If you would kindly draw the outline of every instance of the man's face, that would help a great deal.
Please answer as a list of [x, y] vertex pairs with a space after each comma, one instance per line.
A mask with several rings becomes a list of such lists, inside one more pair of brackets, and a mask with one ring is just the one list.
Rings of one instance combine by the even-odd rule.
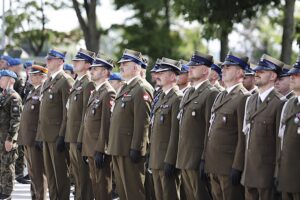
[[241, 74], [239, 73], [241, 69], [240, 67], [233, 65], [224, 65], [222, 68], [222, 80], [224, 83], [233, 81], [234, 80]]
[[275, 83], [275, 87], [278, 92], [282, 94], [288, 93], [290, 90], [290, 77], [288, 76], [284, 77], [281, 77], [277, 79]]
[[177, 78], [177, 85], [183, 85], [187, 84], [189, 80], [189, 76], [188, 73], [182, 73], [178, 75]]
[[171, 81], [172, 83], [172, 75], [171, 73], [173, 72], [168, 71], [164, 71], [162, 72], [158, 72], [157, 85], [162, 87], [170, 83]]
[[10, 82], [10, 77], [5, 76], [1, 76], [3, 77], [0, 77], [0, 86], [2, 89], [6, 89], [8, 85], [9, 80]]
[[90, 69], [91, 75], [91, 79], [94, 81], [98, 81], [104, 77], [104, 72], [106, 69], [102, 67], [91, 67], [91, 71]]
[[37, 73], [35, 74], [29, 74], [30, 81], [34, 86], [36, 85], [40, 85], [45, 78], [46, 80], [46, 75], [45, 75], [41, 73]]
[[0, 71], [2, 69], [6, 69], [7, 67], [7, 61], [3, 59], [0, 59]]
[[63, 60], [58, 58], [51, 58], [49, 59], [50, 58], [46, 59], [47, 69], [48, 67], [49, 72], [52, 72], [57, 70], [57, 68], [63, 64]]
[[248, 76], [244, 76], [243, 82], [243, 86], [248, 90], [254, 89], [252, 88], [255, 86], [255, 82], [254, 75], [246, 75]]
[[156, 83], [158, 76], [156, 72], [151, 72], [151, 80], [153, 84], [157, 84]]
[[291, 89], [299, 93], [300, 91], [300, 74], [294, 74], [290, 76], [290, 85]]
[[84, 71], [88, 69], [89, 67], [86, 61], [82, 60], [74, 60], [73, 63], [74, 67], [74, 71], [75, 73], [79, 73]]
[[204, 77], [206, 73], [207, 67], [204, 65], [200, 65], [198, 66], [190, 66], [188, 74], [189, 79], [195, 81], [193, 80], [198, 80]]
[[272, 73], [275, 73], [271, 71], [259, 70], [261, 71], [257, 71], [255, 74], [255, 83], [258, 87], [262, 87], [266, 85], [271, 81], [272, 77]]
[[120, 63], [120, 74], [123, 78], [127, 78], [132, 76], [133, 72], [134, 72], [135, 64], [134, 62], [124, 62]]
[[215, 82], [213, 81], [219, 80], [219, 76], [217, 72], [215, 70], [211, 70], [210, 74], [209, 75], [209, 81], [211, 82]]

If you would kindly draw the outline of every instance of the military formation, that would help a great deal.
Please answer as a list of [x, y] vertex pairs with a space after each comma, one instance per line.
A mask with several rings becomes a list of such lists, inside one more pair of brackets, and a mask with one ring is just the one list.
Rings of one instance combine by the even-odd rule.
[[[10, 199], [14, 187], [13, 182], [16, 177], [19, 182], [30, 183], [32, 199], [45, 200], [48, 192], [50, 200], [68, 200], [72, 191], [76, 200], [109, 200], [113, 199], [130, 200], [244, 200], [300, 200], [300, 56], [292, 67], [264, 53], [257, 64], [251, 64], [248, 57], [229, 53], [223, 62], [216, 62], [211, 55], [195, 51], [189, 61], [166, 58], [159, 58], [150, 70], [152, 85], [145, 79], [148, 62], [146, 58], [141, 52], [125, 49], [121, 58], [117, 63], [119, 71], [111, 58], [101, 53], [80, 49], [72, 60], [73, 65], [65, 63], [67, 53], [51, 48], [45, 59], [45, 65], [34, 62], [22, 63], [20, 59], [4, 56], [0, 57], [0, 157], [0, 199]], [[25, 179], [23, 172], [26, 163], [31, 181]], [[75, 191], [70, 189], [74, 183]]]

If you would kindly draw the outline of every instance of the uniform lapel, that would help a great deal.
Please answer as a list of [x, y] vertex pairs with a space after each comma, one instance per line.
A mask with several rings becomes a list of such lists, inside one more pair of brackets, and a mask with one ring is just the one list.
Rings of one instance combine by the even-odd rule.
[[291, 114], [287, 115], [286, 114], [284, 121], [288, 121], [290, 118], [295, 117], [296, 114], [300, 112], [300, 106], [297, 106], [298, 100], [296, 96], [294, 100], [293, 98], [293, 105], [291, 105], [289, 110], [286, 110], [289, 112], [286, 112]]
[[135, 85], [138, 81], [139, 79], [139, 77], [135, 78], [129, 83], [131, 84], [126, 85], [128, 84], [125, 84], [119, 93], [116, 98], [116, 100], [120, 98], [121, 97], [123, 97], [123, 95], [130, 92], [131, 90]]
[[173, 87], [168, 94], [164, 96], [164, 97], [163, 99], [159, 99], [159, 100], [156, 105], [154, 109], [154, 112], [156, 112], [158, 108], [162, 105], [163, 105], [167, 102], [168, 102], [170, 98], [171, 98], [175, 91]]
[[[216, 103], [216, 105], [213, 109], [213, 113], [214, 112], [217, 110], [232, 99], [235, 94], [241, 89], [242, 85], [240, 84], [238, 84], [232, 91], [223, 98], [222, 97], [221, 95], [219, 99]], [[224, 90], [223, 95], [225, 92]]]
[[[275, 94], [273, 89], [268, 96], [266, 98], [259, 106], [260, 107], [257, 107], [256, 111], [251, 115], [249, 116], [252, 118], [258, 114], [265, 110], [268, 105], [269, 102], [273, 99]], [[257, 99], [256, 97], [255, 101], [256, 99], [255, 104], [258, 100], [259, 96], [257, 93]]]
[[202, 93], [204, 90], [205, 89], [209, 86], [209, 81], [207, 80], [205, 81], [204, 81], [198, 89], [194, 91], [194, 93], [188, 97], [188, 99], [186, 102], [185, 101], [183, 106], [187, 104], [193, 100], [194, 99], [198, 97], [200, 93]]

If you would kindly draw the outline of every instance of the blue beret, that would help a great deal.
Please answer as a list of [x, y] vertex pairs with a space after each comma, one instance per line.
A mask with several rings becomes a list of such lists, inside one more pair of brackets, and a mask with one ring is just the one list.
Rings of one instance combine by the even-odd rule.
[[14, 66], [22, 64], [21, 60], [18, 58], [12, 58], [7, 61], [9, 67], [10, 66]]
[[9, 60], [14, 59], [12, 57], [3, 55], [2, 57], [1, 55], [1, 60], [6, 60], [4, 61], [9, 62]]
[[49, 60], [54, 58], [63, 59], [64, 61], [66, 53], [64, 52], [60, 52], [56, 50], [52, 49], [48, 52], [48, 53], [46, 57], [46, 59], [47, 59]]
[[74, 68], [73, 65], [65, 63], [63, 66], [63, 70], [71, 71], [73, 73]]
[[0, 73], [0, 77], [5, 76], [6, 76], [16, 79], [14, 80], [18, 79], [18, 78], [15, 72], [14, 72], [10, 70], [1, 70]]
[[26, 61], [23, 65], [25, 69], [32, 66], [34, 62], [35, 61]]
[[116, 80], [120, 81], [125, 80], [121, 77], [120, 73], [112, 73], [109, 78], [109, 80]]

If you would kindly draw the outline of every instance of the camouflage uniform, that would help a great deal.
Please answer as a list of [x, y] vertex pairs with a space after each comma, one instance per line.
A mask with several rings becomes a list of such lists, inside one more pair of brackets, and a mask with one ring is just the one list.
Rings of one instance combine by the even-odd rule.
[[[15, 143], [17, 135], [17, 132], [19, 128], [20, 119], [20, 115], [22, 110], [22, 100], [20, 96], [16, 91], [12, 90], [4, 90], [0, 95], [0, 155], [1, 156], [0, 163], [0, 193], [10, 195], [13, 189], [13, 184], [15, 168], [14, 164], [18, 156], [17, 153], [17, 144]], [[6, 140], [13, 141], [14, 143], [13, 149], [9, 152], [6, 152], [4, 145]]]

